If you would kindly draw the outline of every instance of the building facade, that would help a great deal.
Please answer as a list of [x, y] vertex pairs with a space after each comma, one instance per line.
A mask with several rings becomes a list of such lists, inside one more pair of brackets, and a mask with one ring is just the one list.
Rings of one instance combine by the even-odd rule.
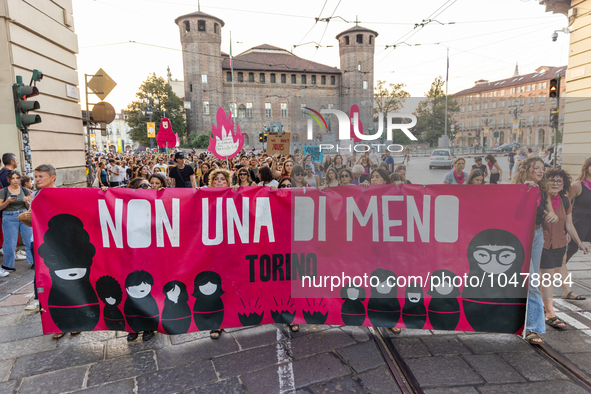
[[78, 43], [76, 34], [74, 30], [71, 0], [46, 0], [42, 1], [0, 0], [0, 129], [1, 153], [10, 152], [19, 155], [19, 166], [22, 171], [31, 171], [26, 165], [23, 149], [23, 134], [16, 126], [12, 88], [17, 76], [22, 76], [24, 84], [28, 84], [34, 69], [40, 70], [45, 77], [36, 84], [41, 94], [33, 99], [40, 103], [40, 109], [34, 113], [41, 115], [42, 123], [32, 125], [29, 132], [31, 164], [32, 168], [47, 162], [57, 168], [57, 185], [74, 186], [84, 186], [86, 179], [85, 171], [84, 138], [79, 101], [77, 62]]
[[[462, 146], [485, 145], [492, 146], [516, 142], [525, 146], [535, 147], [543, 145], [547, 146], [554, 143], [555, 134], [549, 123], [551, 112], [557, 105], [557, 98], [549, 98], [549, 91], [550, 81], [560, 74], [564, 76], [567, 72], [567, 67], [554, 67], [540, 66], [534, 73], [519, 75], [518, 67], [513, 77], [497, 81], [478, 80], [474, 87], [458, 92], [453, 95], [458, 102], [461, 111], [454, 116], [454, 122], [456, 134], [455, 146]], [[561, 77], [561, 94], [558, 131], [562, 133], [564, 125], [565, 79]]]
[[591, 28], [591, 0], [540, 0], [540, 4], [544, 5], [548, 12], [564, 14], [570, 33], [568, 68], [570, 70], [566, 74], [566, 94], [565, 117], [563, 145], [563, 158], [562, 165], [572, 176], [578, 176], [581, 171], [581, 166], [591, 155], [591, 50]]
[[[331, 108], [343, 110], [348, 113], [352, 104], [359, 105], [362, 123], [372, 124], [373, 92], [373, 61], [377, 32], [356, 25], [336, 36], [339, 43], [340, 69], [301, 58], [284, 49], [265, 44], [250, 49], [232, 58], [221, 50], [221, 37], [224, 21], [216, 17], [199, 11], [178, 17], [175, 21], [179, 27], [183, 54], [184, 76], [184, 100], [191, 102], [191, 108], [186, 111], [189, 132], [194, 133], [211, 131], [219, 106], [232, 113], [245, 136], [245, 147], [261, 147], [258, 137], [264, 126], [268, 126], [272, 123], [281, 123], [285, 132], [291, 132], [292, 141], [297, 142], [307, 140], [307, 126], [309, 118], [303, 108], [308, 107], [318, 110]], [[338, 132], [337, 122], [327, 116], [327, 128], [314, 130], [313, 139], [323, 140], [322, 133]]]

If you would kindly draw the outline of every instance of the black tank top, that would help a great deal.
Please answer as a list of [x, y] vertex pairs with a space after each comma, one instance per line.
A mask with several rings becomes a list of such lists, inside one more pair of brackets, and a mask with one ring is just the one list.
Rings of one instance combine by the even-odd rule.
[[573, 212], [572, 210], [573, 217], [591, 216], [591, 191], [585, 185], [581, 184], [582, 189], [581, 194], [574, 199], [573, 204]]
[[535, 224], [540, 226], [543, 222], [544, 214], [546, 199], [547, 197], [545, 193], [540, 191], [541, 195], [541, 199], [540, 204], [537, 208], [536, 215], [536, 219]]

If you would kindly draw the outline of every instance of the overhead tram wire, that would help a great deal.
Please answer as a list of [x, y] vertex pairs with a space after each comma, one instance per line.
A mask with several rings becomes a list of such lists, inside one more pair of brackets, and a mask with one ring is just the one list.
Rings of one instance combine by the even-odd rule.
[[317, 24], [328, 1], [329, 0], [325, 0], [325, 2], [322, 8], [318, 17], [319, 18], [315, 18], [315, 22], [313, 25], [306, 33], [298, 43], [297, 45], [301, 44], [301, 43], [307, 36]]

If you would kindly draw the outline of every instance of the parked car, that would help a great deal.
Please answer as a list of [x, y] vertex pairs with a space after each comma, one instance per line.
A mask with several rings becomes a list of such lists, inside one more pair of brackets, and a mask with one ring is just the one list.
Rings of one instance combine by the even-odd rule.
[[453, 155], [450, 149], [435, 149], [432, 153], [430, 157], [429, 165], [429, 169], [432, 169], [434, 167], [447, 167], [452, 168], [454, 159]]
[[502, 145], [497, 148], [497, 152], [511, 152], [514, 147], [518, 148], [519, 150], [520, 146], [518, 143], [508, 143]]

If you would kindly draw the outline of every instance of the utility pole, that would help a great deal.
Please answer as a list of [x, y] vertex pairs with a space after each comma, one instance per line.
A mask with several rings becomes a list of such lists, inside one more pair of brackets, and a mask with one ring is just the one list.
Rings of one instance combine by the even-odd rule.
[[555, 127], [554, 128], [554, 150], [553, 167], [556, 167], [557, 163], [557, 147], [558, 133], [560, 114], [560, 89], [561, 75], [562, 74], [558, 73], [557, 78], [556, 102], [556, 106], [555, 110], [557, 119], [554, 123]]

